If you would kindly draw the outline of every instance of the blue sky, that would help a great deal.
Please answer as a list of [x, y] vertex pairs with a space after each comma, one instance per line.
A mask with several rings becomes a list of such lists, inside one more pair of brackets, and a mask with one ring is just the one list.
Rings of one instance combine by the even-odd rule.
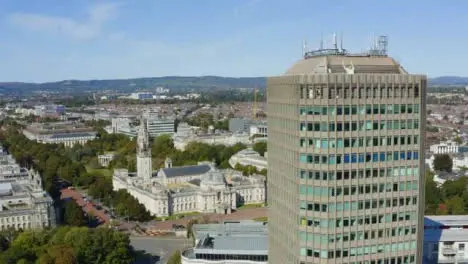
[[468, 76], [468, 55], [466, 51], [468, 22], [468, 1], [460, 0], [405, 0], [380, 1], [356, 0], [134, 0], [95, 1], [87, 0], [0, 0], [0, 81], [55, 81], [67, 79], [98, 79], [144, 77], [175, 75], [184, 76], [212, 75], [229, 76], [267, 76], [281, 74], [301, 56], [303, 39], [307, 39], [310, 48], [318, 48], [321, 34], [330, 43], [333, 32], [343, 33], [345, 48], [356, 51], [368, 49], [372, 35], [387, 34], [389, 38], [389, 53], [411, 72], [426, 74], [431, 77], [445, 75]]

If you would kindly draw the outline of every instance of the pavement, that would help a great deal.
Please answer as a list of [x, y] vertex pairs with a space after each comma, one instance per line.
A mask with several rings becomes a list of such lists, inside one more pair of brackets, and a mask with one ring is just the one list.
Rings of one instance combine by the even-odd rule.
[[191, 240], [184, 238], [178, 238], [170, 237], [166, 238], [162, 237], [153, 237], [131, 236], [130, 239], [132, 247], [136, 250], [140, 252], [134, 264], [165, 264], [170, 256], [177, 250], [179, 250], [190, 247], [192, 242]]
[[211, 221], [215, 221], [220, 222], [228, 220], [245, 220], [257, 218], [262, 217], [267, 217], [267, 210], [266, 206], [261, 208], [251, 208], [241, 209], [234, 212], [230, 214], [204, 214], [196, 215], [176, 220], [169, 220], [157, 222], [151, 225], [145, 227], [160, 230], [168, 230], [172, 229], [173, 224], [186, 226], [190, 219], [195, 219], [207, 217]]

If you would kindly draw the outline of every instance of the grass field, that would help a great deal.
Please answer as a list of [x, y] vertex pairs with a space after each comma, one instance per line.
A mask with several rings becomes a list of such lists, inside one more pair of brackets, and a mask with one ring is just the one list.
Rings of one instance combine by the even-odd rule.
[[263, 203], [259, 203], [257, 204], [245, 204], [238, 207], [237, 206], [237, 210], [247, 209], [254, 208], [259, 208], [264, 207], [264, 204]]
[[94, 174], [100, 174], [106, 177], [111, 177], [112, 175], [112, 170], [105, 168], [97, 169], [93, 169], [88, 166], [85, 166], [88, 173]]
[[252, 219], [255, 221], [262, 222], [268, 222], [268, 217], [260, 217]]

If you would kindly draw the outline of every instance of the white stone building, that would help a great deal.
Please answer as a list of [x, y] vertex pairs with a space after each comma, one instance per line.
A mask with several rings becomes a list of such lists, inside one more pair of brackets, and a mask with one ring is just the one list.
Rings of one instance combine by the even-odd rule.
[[187, 144], [191, 142], [197, 142], [214, 145], [218, 144], [223, 145], [234, 145], [237, 143], [242, 143], [248, 145], [252, 143], [248, 133], [215, 133], [211, 134], [188, 136], [181, 137], [175, 136], [173, 141], [175, 148], [182, 151], [186, 149]]
[[251, 165], [256, 167], [258, 171], [269, 168], [268, 167], [268, 163], [266, 157], [261, 156], [260, 154], [255, 151], [251, 149], [244, 149], [235, 154], [229, 159], [229, 163], [233, 168], [238, 164], [242, 165], [243, 166], [247, 166]]
[[424, 227], [424, 232], [423, 263], [426, 264], [451, 263], [457, 264], [468, 263], [468, 229], [466, 228], [468, 225], [468, 215], [448, 215], [446, 216], [425, 216]]
[[141, 203], [155, 216], [166, 216], [174, 214], [193, 212], [207, 212], [230, 213], [232, 209], [236, 209], [238, 204], [261, 203], [266, 201], [265, 186], [265, 177], [260, 175], [245, 177], [238, 172], [230, 170], [219, 171], [210, 163], [202, 163], [192, 166], [173, 167], [170, 158], [165, 159], [165, 168], [152, 172], [151, 153], [146, 126], [141, 126], [138, 133], [137, 154], [137, 172], [129, 172], [125, 169], [115, 169], [113, 177], [113, 190], [125, 189]]
[[108, 167], [111, 161], [115, 158], [115, 154], [113, 153], [108, 153], [106, 154], [98, 155], [98, 161], [100, 165], [104, 167]]
[[67, 147], [71, 147], [76, 144], [84, 144], [90, 140], [95, 139], [97, 134], [92, 128], [86, 127], [80, 123], [66, 122], [58, 122], [54, 123], [35, 123], [23, 129], [23, 133], [28, 139], [36, 141], [40, 143], [49, 144], [63, 144]]
[[106, 132], [110, 134], [116, 134], [121, 133], [122, 130], [129, 131], [131, 130], [131, 126], [130, 124], [131, 122], [129, 118], [118, 117], [116, 118], [112, 118], [111, 121], [111, 125], [105, 127]]
[[459, 147], [457, 143], [452, 141], [448, 141], [446, 142], [440, 142], [442, 143], [432, 145], [429, 147], [430, 151], [431, 152], [435, 154], [441, 154], [458, 153], [459, 151], [458, 149]]
[[18, 229], [25, 229], [51, 227], [55, 226], [56, 222], [56, 216], [52, 198], [43, 190], [41, 178], [37, 172], [19, 167], [11, 156], [4, 154], [0, 154], [0, 230], [4, 230], [9, 228]]
[[251, 137], [255, 135], [257, 136], [264, 137], [264, 138], [268, 137], [268, 127], [266, 122], [264, 123], [259, 123], [261, 122], [254, 124], [250, 125], [249, 129], [249, 133]]

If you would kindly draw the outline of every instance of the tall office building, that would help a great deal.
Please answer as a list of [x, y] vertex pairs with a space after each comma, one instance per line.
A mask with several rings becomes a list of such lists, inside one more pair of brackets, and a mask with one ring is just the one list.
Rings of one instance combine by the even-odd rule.
[[427, 81], [425, 76], [410, 74], [386, 53], [387, 42], [386, 37], [381, 37], [373, 49], [363, 54], [352, 54], [336, 45], [336, 38], [332, 48], [304, 52], [304, 58], [291, 67], [283, 76], [270, 77], [267, 82], [268, 118], [268, 152], [269, 258], [269, 264], [336, 263], [363, 264], [386, 264], [421, 263], [424, 203], [424, 161], [425, 97]]
[[152, 110], [151, 109], [144, 112], [143, 115], [146, 121], [147, 129], [150, 137], [156, 137], [162, 135], [173, 135], [175, 132], [175, 121], [173, 118], [163, 117], [160, 115], [158, 111]]

